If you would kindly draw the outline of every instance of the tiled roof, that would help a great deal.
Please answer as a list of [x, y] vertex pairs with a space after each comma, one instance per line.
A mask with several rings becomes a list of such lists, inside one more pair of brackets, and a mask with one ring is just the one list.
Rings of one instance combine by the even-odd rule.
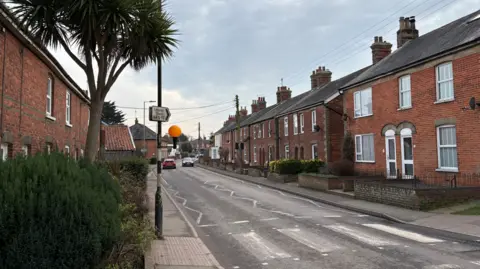
[[278, 104], [272, 109], [263, 115], [252, 122], [252, 124], [274, 118], [275, 117], [288, 108], [293, 105], [306, 96], [309, 92], [310, 91], [308, 91], [284, 101]]
[[373, 66], [355, 79], [345, 85], [343, 88], [351, 87], [375, 78], [415, 64], [465, 45], [474, 43], [478, 44], [480, 41], [480, 19], [471, 20], [480, 14], [480, 9], [475, 12], [470, 14], [408, 42], [391, 54]]
[[278, 113], [280, 117], [280, 115], [284, 115], [300, 110], [311, 107], [315, 105], [320, 104], [332, 96], [337, 93], [340, 88], [366, 71], [370, 66], [369, 66], [347, 75], [343, 77], [333, 81], [323, 86], [322, 88], [309, 91], [303, 98], [291, 106], [284, 110]]
[[134, 125], [130, 126], [130, 130], [132, 134], [134, 140], [143, 140], [144, 138], [144, 129], [145, 131], [145, 139], [148, 140], [155, 140], [157, 139], [157, 135], [156, 132], [155, 132], [148, 127], [143, 125], [144, 124], [137, 123]]
[[134, 151], [135, 147], [132, 136], [128, 127], [129, 126], [118, 124], [120, 125], [107, 125], [102, 127], [105, 132], [105, 147], [107, 151]]
[[277, 107], [278, 104], [274, 104], [274, 105], [267, 107], [251, 115], [251, 117], [245, 121], [241, 123], [240, 127], [244, 127], [256, 122], [257, 120], [258, 119], [266, 114]]

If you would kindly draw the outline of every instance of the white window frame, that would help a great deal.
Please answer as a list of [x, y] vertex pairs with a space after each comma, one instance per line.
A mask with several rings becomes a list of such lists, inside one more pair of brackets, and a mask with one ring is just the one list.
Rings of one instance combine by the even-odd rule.
[[[452, 62], [446, 62], [436, 66], [435, 71], [436, 69], [436, 96], [437, 102], [442, 102], [447, 101], [454, 100], [455, 92], [453, 80], [454, 76], [453, 71], [453, 66]], [[450, 82], [451, 80], [452, 86], [452, 96], [450, 97], [440, 99], [440, 84], [443, 83]], [[452, 77], [447, 79], [441, 80], [439, 78], [439, 69], [444, 66], [448, 66], [446, 65], [450, 66], [451, 76]]]
[[51, 152], [52, 146], [49, 144], [46, 145], [47, 154], [50, 154]]
[[84, 156], [84, 150], [82, 149], [80, 149], [80, 158], [83, 158]]
[[298, 116], [296, 113], [292, 115], [293, 121], [293, 134], [296, 135], [298, 134]]
[[257, 135], [256, 126], [255, 124], [253, 127], [253, 138], [256, 139]]
[[[400, 109], [404, 109], [411, 108], [412, 106], [411, 84], [411, 77], [410, 75], [407, 75], [400, 77], [398, 81], [399, 83], [399, 107]], [[405, 104], [401, 103], [403, 102], [402, 94], [409, 94], [410, 98], [409, 97], [410, 103], [411, 104]], [[408, 89], [405, 89], [404, 79], [405, 80], [407, 80], [408, 78]]]
[[254, 149], [253, 155], [254, 163], [257, 163], [257, 149], [255, 145], [253, 149]]
[[67, 125], [71, 125], [71, 94], [68, 90], [66, 93], [66, 123]]
[[65, 145], [65, 153], [69, 155], [70, 155], [70, 147], [67, 145]]
[[[363, 117], [372, 116], [373, 114], [373, 101], [372, 88], [368, 88], [354, 92], [354, 118], [359, 118]], [[363, 106], [362, 101], [362, 94], [368, 93], [366, 92], [370, 92], [370, 101], [372, 104], [371, 109], [372, 107], [372, 111], [369, 112], [371, 113], [363, 114], [362, 109]], [[356, 100], [357, 100], [356, 96], [359, 95], [360, 95], [360, 104], [357, 104]], [[358, 110], [360, 114], [358, 115], [357, 116], [357, 112]]]
[[317, 122], [316, 115], [316, 110], [312, 110], [311, 114], [312, 118], [311, 120], [312, 122], [312, 132], [315, 132], [315, 126]]
[[51, 77], [48, 77], [47, 87], [46, 102], [47, 102], [46, 109], [46, 115], [48, 116], [52, 116], [53, 112], [53, 81]]
[[[316, 152], [318, 156], [318, 148], [318, 144], [312, 144], [311, 147], [311, 155], [312, 153], [311, 158], [313, 160], [315, 160], [315, 152]], [[314, 150], [316, 149], [314, 148], [317, 147], [317, 151]]]
[[285, 116], [284, 119], [284, 136], [288, 136], [288, 116]]
[[453, 148], [457, 149], [457, 166], [458, 166], [458, 148], [457, 144], [453, 145], [454, 144], [448, 145], [440, 145], [440, 129], [447, 128], [455, 128], [455, 139], [457, 134], [456, 129], [456, 125], [441, 125], [436, 128], [437, 136], [437, 148], [438, 162], [438, 166], [439, 168], [437, 170], [447, 171], [458, 172], [458, 167], [444, 167], [441, 166], [441, 156], [440, 149], [443, 148]]
[[25, 156], [29, 156], [29, 146], [27, 145], [22, 145], [22, 151], [24, 155]]
[[[374, 163], [375, 161], [375, 138], [373, 133], [368, 133], [370, 134], [363, 134], [355, 135], [355, 143], [354, 141], [355, 149], [355, 161], [359, 163]], [[363, 155], [363, 137], [366, 136], [372, 136], [373, 138], [373, 160], [364, 160]], [[360, 139], [360, 151], [357, 151], [357, 137], [361, 138]], [[362, 160], [358, 160], [358, 155], [360, 155], [362, 156]]]
[[290, 158], [289, 151], [289, 144], [286, 144], [284, 147], [285, 153], [284, 159], [285, 157], [285, 159], [289, 159]]
[[269, 119], [268, 124], [268, 137], [271, 137], [271, 122]]
[[300, 133], [303, 134], [304, 132], [304, 115], [302, 112], [299, 117], [300, 119]]
[[8, 151], [9, 145], [6, 143], [2, 143], [0, 147], [2, 151], [2, 160], [4, 161], [8, 159]]
[[265, 124], [263, 123], [261, 124], [262, 130], [262, 138], [265, 138]]
[[257, 137], [258, 138], [260, 139], [262, 136], [262, 134], [261, 125], [259, 124], [256, 126], [258, 130]]

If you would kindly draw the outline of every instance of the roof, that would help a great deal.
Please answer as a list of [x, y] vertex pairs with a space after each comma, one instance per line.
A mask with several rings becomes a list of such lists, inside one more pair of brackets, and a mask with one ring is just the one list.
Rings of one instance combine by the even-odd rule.
[[155, 132], [148, 127], [143, 125], [144, 124], [137, 123], [129, 127], [132, 134], [134, 140], [143, 140], [144, 138], [144, 129], [145, 131], [145, 140], [155, 140], [157, 139], [157, 135], [156, 132]]
[[310, 91], [308, 91], [277, 104], [275, 107], [251, 123], [254, 123], [270, 119], [275, 117], [296, 103], [310, 93]]
[[118, 125], [107, 125], [102, 128], [105, 130], [105, 147], [106, 151], [135, 151], [135, 147], [131, 133], [127, 125], [120, 124]]
[[332, 96], [337, 93], [340, 88], [367, 70], [371, 66], [368, 66], [329, 83], [318, 89], [311, 90], [300, 100], [291, 106], [279, 113], [279, 115], [283, 115], [314, 106], [321, 103], [325, 101]]
[[408, 66], [414, 65], [465, 45], [479, 43], [480, 41], [480, 19], [473, 20], [475, 17], [480, 15], [480, 9], [475, 12], [470, 14], [408, 42], [391, 54], [373, 66], [355, 79], [345, 85], [343, 88], [351, 87], [383, 75], [385, 75]]
[[251, 117], [246, 120], [243, 122], [242, 122], [240, 126], [242, 127], [247, 126], [253, 123], [257, 122], [257, 120], [269, 112], [274, 109], [278, 106], [278, 104], [274, 104], [274, 105], [267, 107], [251, 115]]
[[46, 47], [28, 31], [22, 27], [17, 18], [12, 14], [3, 1], [0, 4], [0, 24], [5, 27], [28, 48], [42, 61], [48, 66], [57, 77], [65, 83], [67, 87], [74, 91], [76, 95], [82, 98], [88, 103], [90, 103], [90, 99], [88, 96], [87, 91], [82, 90], [80, 86], [72, 79], [56, 59], [49, 51], [47, 47]]
[[227, 128], [233, 124], [235, 122], [228, 122], [222, 126], [215, 134], [220, 134], [225, 132]]

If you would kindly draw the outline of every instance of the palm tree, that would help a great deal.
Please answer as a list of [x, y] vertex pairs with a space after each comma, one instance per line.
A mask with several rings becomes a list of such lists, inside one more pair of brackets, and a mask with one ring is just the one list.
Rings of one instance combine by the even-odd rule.
[[[173, 29], [174, 21], [164, 10], [164, 0], [9, 0], [12, 12], [24, 27], [30, 31], [35, 37], [45, 45], [53, 48], [62, 47], [75, 62], [86, 73], [91, 100], [90, 124], [88, 129], [86, 145], [86, 157], [90, 160], [94, 160], [98, 147], [97, 139], [99, 134], [101, 115], [104, 101], [107, 94], [125, 68], [129, 66], [137, 71], [153, 63], [157, 63], [171, 57], [178, 43], [175, 37], [177, 30]], [[78, 48], [78, 54], [74, 53], [73, 47]], [[94, 72], [94, 64], [98, 70]]]

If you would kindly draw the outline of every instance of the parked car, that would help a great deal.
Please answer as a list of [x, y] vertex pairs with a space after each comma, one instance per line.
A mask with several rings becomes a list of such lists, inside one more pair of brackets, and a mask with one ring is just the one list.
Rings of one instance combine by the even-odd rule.
[[167, 158], [167, 160], [166, 158], [162, 164], [162, 168], [165, 169], [176, 169], [176, 165], [175, 160], [171, 158]]
[[193, 158], [187, 157], [183, 159], [182, 162], [182, 167], [184, 167], [189, 166], [194, 167], [194, 160], [192, 159]]

